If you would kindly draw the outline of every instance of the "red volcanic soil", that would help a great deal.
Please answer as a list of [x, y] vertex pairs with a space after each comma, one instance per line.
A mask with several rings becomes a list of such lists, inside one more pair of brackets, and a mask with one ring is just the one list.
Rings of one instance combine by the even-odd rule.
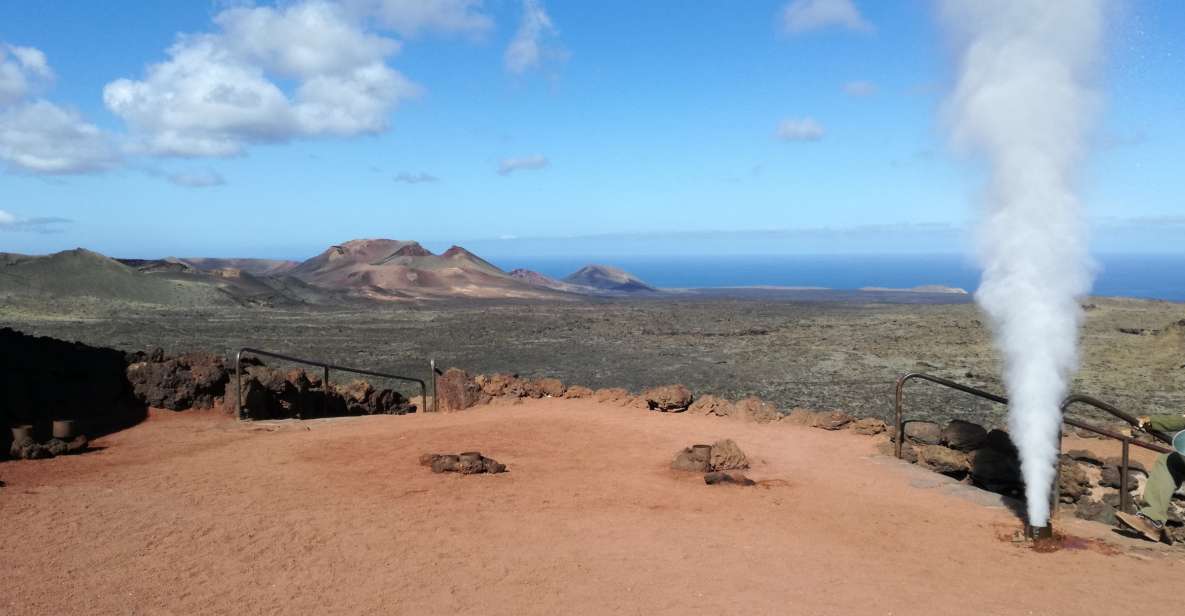
[[[989, 496], [875, 453], [875, 439], [782, 424], [761, 426], [728, 419], [651, 413], [579, 400], [544, 400], [449, 414], [245, 424], [207, 413], [158, 414], [132, 429], [97, 440], [98, 451], [78, 456], [0, 464], [0, 606], [0, 613], [179, 614], [197, 613], [490, 614], [790, 614], [1111, 614], [1137, 604], [1141, 613], [1173, 608], [1172, 599], [1138, 593], [1142, 585], [1181, 579], [1185, 566], [1167, 551], [1119, 537], [1100, 525], [1066, 519], [1056, 526], [1066, 536], [1044, 553], [1006, 540], [1018, 519]], [[734, 438], [754, 463], [747, 475], [764, 482], [756, 487], [706, 486], [701, 476], [670, 471], [668, 464], [680, 447]], [[478, 450], [510, 467], [501, 475], [435, 475], [417, 463], [421, 453]]]

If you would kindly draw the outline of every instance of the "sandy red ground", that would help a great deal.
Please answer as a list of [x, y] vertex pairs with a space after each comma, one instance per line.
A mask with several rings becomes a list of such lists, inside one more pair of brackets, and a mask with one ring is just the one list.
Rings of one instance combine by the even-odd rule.
[[[0, 614], [107, 613], [642, 614], [1117, 614], [1148, 596], [1140, 587], [1183, 579], [1179, 552], [1150, 548], [1084, 521], [1060, 520], [1058, 530], [1086, 539], [1054, 553], [1039, 553], [1006, 539], [1020, 525], [1015, 515], [980, 493], [874, 453], [875, 439], [781, 424], [761, 426], [726, 419], [657, 414], [578, 401], [547, 400], [447, 414], [247, 425], [209, 414], [158, 414], [140, 426], [99, 440], [100, 451], [54, 460], [0, 463], [0, 588]], [[668, 469], [673, 454], [684, 445], [733, 437], [755, 461], [750, 477], [773, 482], [757, 487], [705, 486], [700, 477]], [[475, 476], [435, 475], [416, 462], [421, 453], [475, 450], [509, 464], [509, 474]], [[1160, 604], [1138, 603], [1140, 613], [1176, 610], [1177, 602], [1167, 597]]]

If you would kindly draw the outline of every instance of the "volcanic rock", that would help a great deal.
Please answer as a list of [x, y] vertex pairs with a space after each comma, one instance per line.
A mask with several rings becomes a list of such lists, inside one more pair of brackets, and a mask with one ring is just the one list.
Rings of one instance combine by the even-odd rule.
[[479, 452], [466, 452], [459, 454], [438, 454], [432, 453], [422, 454], [419, 459], [419, 463], [424, 466], [430, 466], [433, 473], [456, 472], [462, 474], [499, 473], [506, 472], [507, 466], [492, 459], [484, 456]]
[[[1138, 472], [1148, 475], [1148, 471], [1145, 465], [1141, 462], [1130, 457], [1128, 462], [1129, 471]], [[1108, 456], [1103, 461], [1104, 465], [1112, 466], [1118, 469], [1122, 464], [1122, 458], [1119, 456]]]
[[692, 393], [688, 388], [680, 384], [655, 387], [644, 391], [641, 395], [648, 409], [664, 412], [681, 412], [686, 411], [693, 401]]
[[516, 375], [505, 373], [497, 373], [490, 375], [477, 375], [474, 380], [480, 389], [482, 393], [491, 397], [499, 397], [505, 395], [509, 395], [511, 386], [518, 380]]
[[[1102, 468], [1101, 477], [1099, 481], [1099, 485], [1108, 488], [1119, 489], [1121, 485], [1121, 475], [1120, 468], [1112, 465], [1107, 465]], [[1136, 491], [1139, 486], [1137, 475], [1130, 469], [1128, 473], [1127, 486], [1129, 491]]]
[[1118, 510], [1109, 504], [1104, 502], [1081, 499], [1078, 502], [1074, 510], [1075, 515], [1080, 518], [1098, 522], [1113, 526], [1116, 522], [1115, 514]]
[[988, 431], [981, 426], [971, 422], [955, 419], [950, 422], [942, 430], [940, 435], [941, 443], [952, 449], [966, 452], [979, 448], [987, 438]]
[[1007, 453], [991, 448], [981, 448], [970, 454], [971, 474], [974, 483], [991, 491], [1005, 493], [1015, 491], [1022, 483], [1019, 457], [1013, 454]]
[[[902, 459], [911, 463], [916, 463], [918, 460], [917, 450], [909, 443], [907, 442], [902, 444]], [[877, 446], [877, 450], [882, 454], [891, 457], [896, 457], [895, 447], [895, 443], [891, 441], [882, 441]]]
[[[212, 408], [215, 398], [223, 396], [230, 377], [223, 358], [209, 353], [191, 353], [172, 358], [165, 357], [156, 349], [148, 356], [150, 360], [133, 363], [127, 367], [126, 376], [137, 398], [152, 407], [174, 410], [182, 410], [190, 408]], [[150, 361], [161, 357], [162, 361]]]
[[851, 431], [857, 434], [866, 435], [876, 435], [886, 431], [886, 426], [885, 422], [878, 418], [871, 418], [864, 418], [853, 421], [849, 426]]
[[989, 431], [981, 447], [988, 448], [1015, 457], [1019, 455], [1018, 450], [1007, 432], [998, 429], [994, 429]]
[[960, 477], [966, 474], [970, 469], [970, 463], [965, 453], [939, 445], [924, 445], [918, 449], [917, 460], [918, 464], [936, 472], [947, 475]]
[[559, 379], [553, 378], [544, 378], [536, 380], [533, 384], [535, 389], [541, 395], [538, 397], [552, 397], [557, 398], [562, 397], [566, 389], [564, 385]]
[[563, 395], [564, 398], [569, 399], [579, 399], [590, 398], [594, 395], [594, 391], [587, 387], [579, 385], [572, 385], [567, 388]]
[[620, 404], [629, 400], [632, 398], [631, 394], [626, 390], [622, 388], [602, 388], [595, 391], [594, 398], [597, 402], [606, 403], [613, 403]]
[[1069, 450], [1066, 455], [1070, 458], [1076, 461], [1100, 467], [1104, 465], [1104, 462], [1102, 457], [1088, 450], [1082, 449], [1075, 449], [1073, 450]]
[[925, 421], [909, 421], [904, 424], [904, 433], [907, 441], [922, 445], [938, 445], [941, 441], [941, 436], [942, 432], [941, 428], [937, 423]]
[[749, 468], [749, 462], [746, 456], [736, 443], [730, 439], [724, 439], [714, 443], [711, 448], [708, 467], [712, 471], [718, 471]]
[[1058, 479], [1059, 501], [1065, 503], [1075, 503], [1091, 492], [1091, 481], [1088, 474], [1082, 464], [1070, 461], [1062, 461]]
[[675, 470], [694, 472], [705, 472], [709, 470], [711, 455], [711, 447], [704, 445], [698, 445], [686, 448], [679, 452], [671, 463], [671, 468]]
[[767, 423], [779, 420], [782, 416], [777, 410], [775, 406], [756, 397], [751, 396], [736, 402], [735, 408], [738, 415], [745, 419], [760, 423]]
[[743, 474], [738, 473], [710, 472], [705, 475], [704, 480], [707, 485], [730, 484], [745, 486], [752, 486], [757, 483]]
[[714, 395], [708, 394], [699, 397], [688, 407], [687, 411], [689, 414], [704, 415], [728, 416], [734, 413], [734, 405], [730, 402]]
[[46, 458], [54, 456], [46, 448], [29, 437], [25, 437], [14, 440], [10, 447], [10, 456], [15, 459], [24, 459], [29, 460]]
[[445, 412], [459, 411], [470, 408], [479, 402], [481, 390], [477, 384], [465, 371], [455, 368], [449, 368], [445, 373], [437, 378], [435, 389], [440, 411]]
[[843, 428], [852, 422], [853, 418], [845, 412], [836, 410], [817, 413], [812, 426], [831, 431], [838, 430]]

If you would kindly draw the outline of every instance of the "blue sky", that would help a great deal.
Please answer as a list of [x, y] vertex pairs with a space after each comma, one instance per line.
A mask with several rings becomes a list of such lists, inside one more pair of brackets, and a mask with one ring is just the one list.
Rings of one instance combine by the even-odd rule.
[[[953, 68], [930, 1], [797, 0], [834, 9], [819, 21], [787, 20], [787, 0], [734, 2], [499, 0], [313, 0], [275, 5], [220, 2], [13, 2], [0, 3], [0, 68], [0, 108], [0, 251], [44, 253], [82, 245], [117, 257], [179, 255], [304, 257], [356, 236], [418, 239], [433, 248], [464, 242], [491, 254], [636, 251], [704, 252], [963, 252], [980, 182], [974, 167], [951, 153], [938, 115]], [[1101, 252], [1182, 252], [1185, 245], [1185, 121], [1185, 3], [1138, 0], [1111, 11], [1107, 57], [1097, 84], [1106, 102], [1081, 186]], [[272, 100], [264, 114], [174, 103], [177, 89], [195, 87], [208, 100], [212, 91], [233, 104]], [[315, 29], [292, 29], [300, 15]]]

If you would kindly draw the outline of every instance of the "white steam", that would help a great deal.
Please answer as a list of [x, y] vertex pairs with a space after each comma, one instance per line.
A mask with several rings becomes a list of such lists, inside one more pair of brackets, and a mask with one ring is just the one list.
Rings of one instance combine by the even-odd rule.
[[1087, 131], [1099, 102], [1090, 82], [1100, 52], [1105, 0], [1052, 1], [1048, 0], [940, 0], [940, 17], [953, 36], [958, 52], [958, 81], [947, 107], [955, 144], [982, 156], [987, 168], [986, 207], [979, 235], [979, 253], [984, 275], [975, 299], [990, 316], [1005, 363], [1005, 383], [1010, 397], [1009, 428], [1021, 457], [1030, 525], [1046, 526], [1061, 421], [1059, 407], [1077, 364], [1078, 332], [1082, 317], [1078, 299], [1090, 291], [1093, 267], [1087, 251], [1087, 232], [1080, 203], [1074, 191], [1076, 169], [1083, 156]]

